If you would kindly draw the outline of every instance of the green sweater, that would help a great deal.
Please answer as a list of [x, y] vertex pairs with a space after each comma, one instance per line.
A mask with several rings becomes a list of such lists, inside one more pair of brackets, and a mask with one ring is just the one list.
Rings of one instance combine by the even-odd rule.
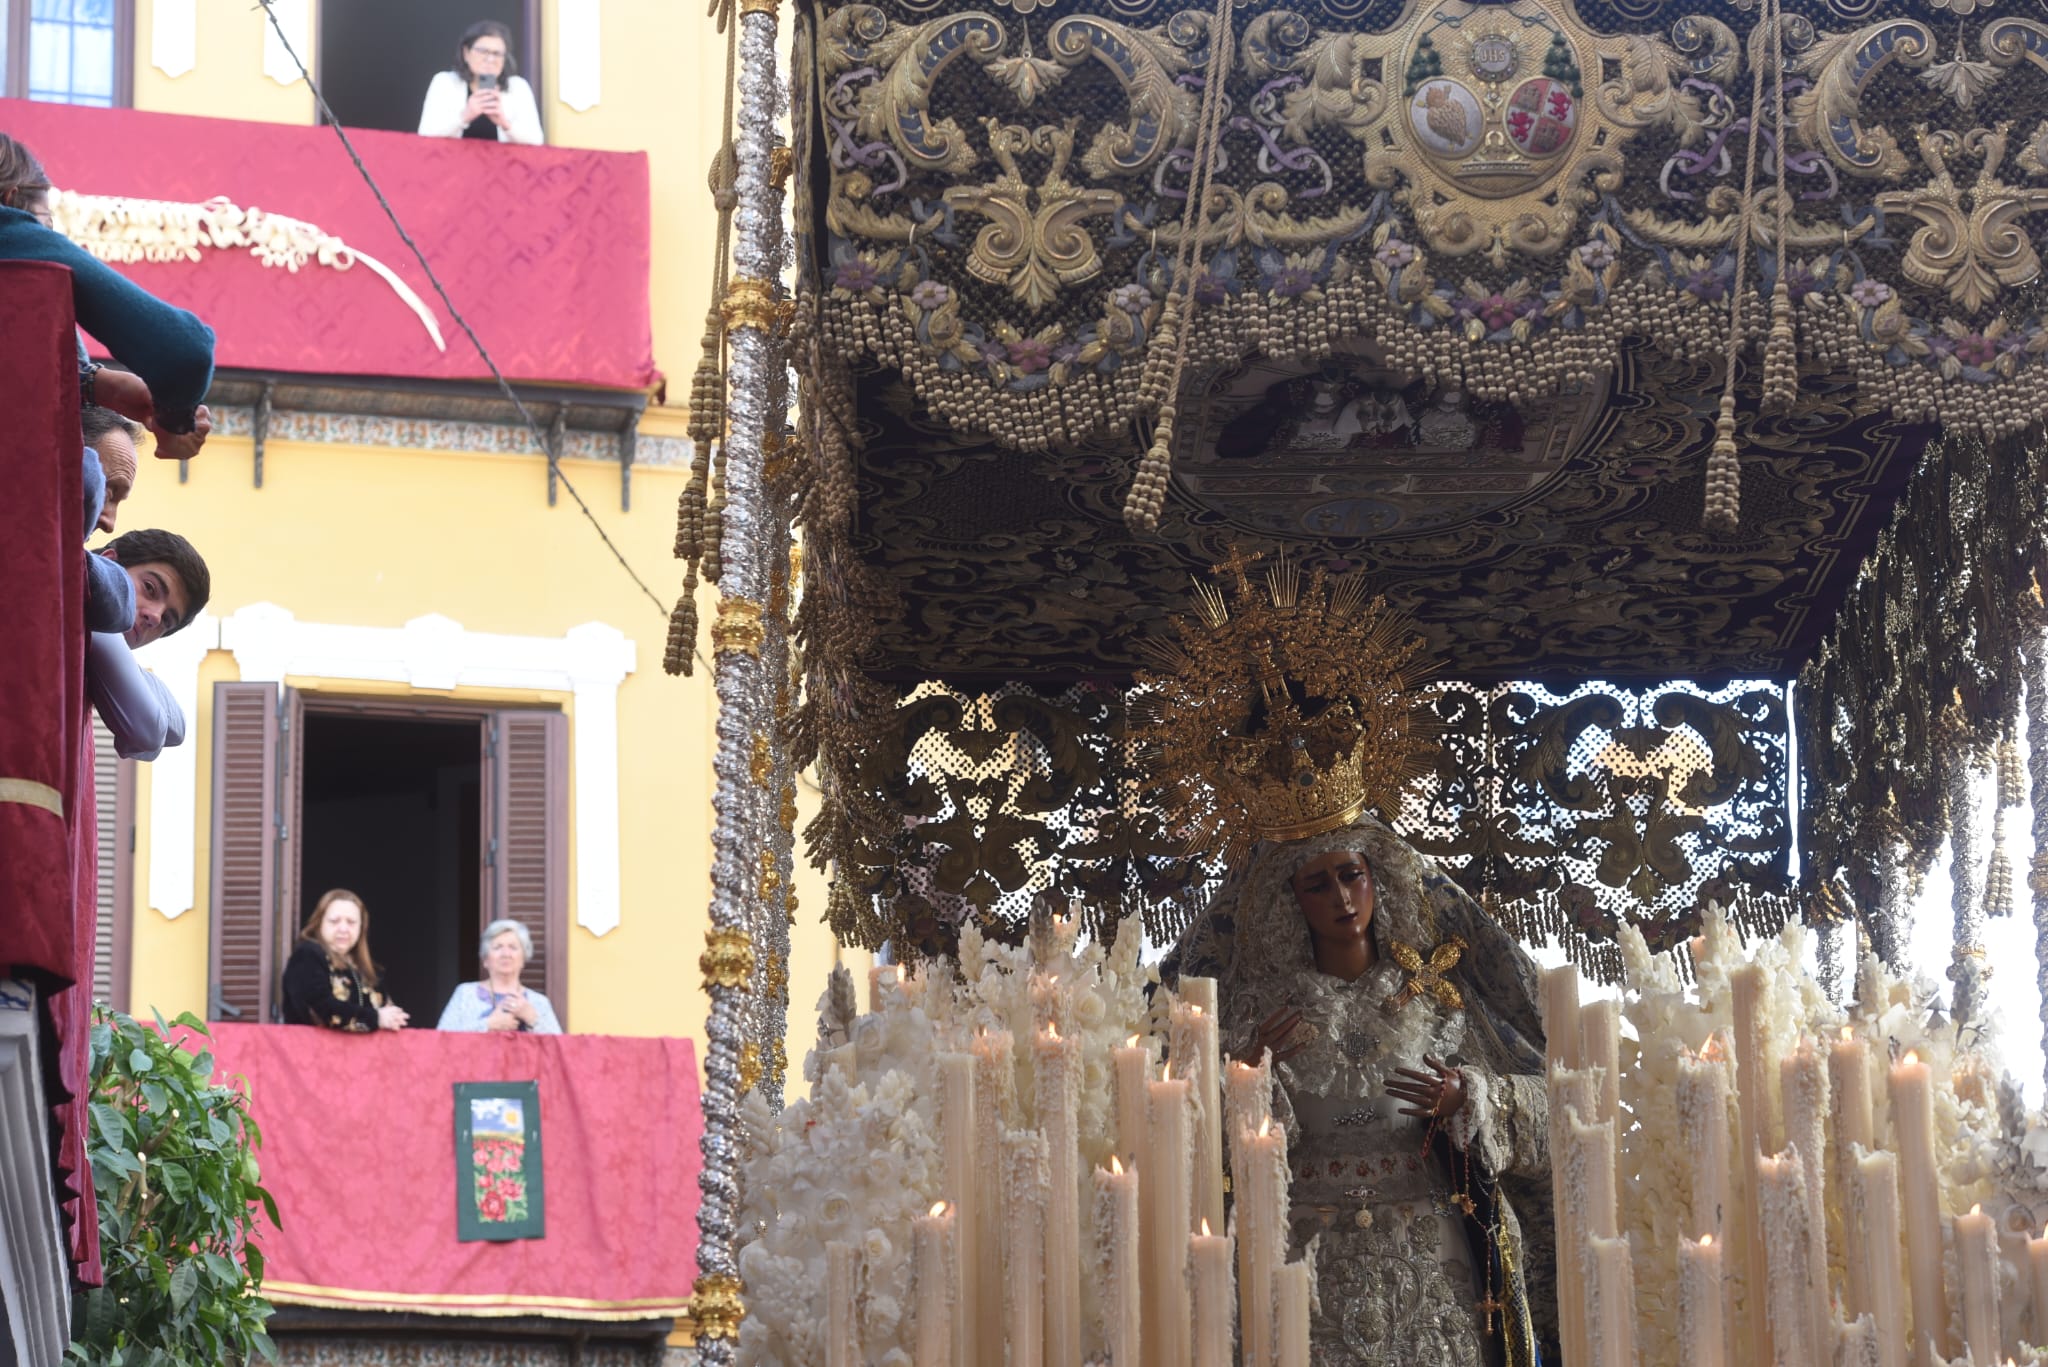
[[169, 433], [190, 432], [194, 424], [194, 409], [203, 401], [212, 379], [214, 332], [194, 314], [164, 303], [26, 212], [0, 206], [0, 259], [48, 261], [71, 269], [76, 322], [149, 386], [158, 426]]

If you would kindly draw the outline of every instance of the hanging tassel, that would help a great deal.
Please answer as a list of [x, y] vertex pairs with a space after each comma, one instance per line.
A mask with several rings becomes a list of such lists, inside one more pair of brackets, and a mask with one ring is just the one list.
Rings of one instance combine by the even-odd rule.
[[684, 585], [679, 598], [671, 613], [663, 663], [664, 671], [672, 676], [679, 675], [687, 677], [692, 675], [698, 627], [698, 614], [695, 597], [698, 580], [696, 564], [692, 561], [687, 567]]
[[1789, 412], [1796, 404], [1798, 389], [1797, 344], [1792, 306], [1781, 260], [1772, 300], [1772, 318], [1764, 355], [1763, 410], [1770, 413]]
[[1703, 527], [1719, 535], [1735, 535], [1739, 525], [1740, 491], [1740, 471], [1735, 436], [1736, 422], [1734, 393], [1723, 393], [1716, 425], [1716, 435], [1707, 468]]
[[726, 382], [721, 363], [723, 350], [723, 321], [719, 310], [715, 305], [707, 315], [705, 330], [701, 339], [702, 355], [691, 384], [687, 433], [701, 448], [721, 439], [724, 430]]
[[700, 558], [702, 576], [705, 582], [718, 584], [721, 572], [722, 516], [726, 501], [723, 450], [714, 453], [709, 493], [704, 510]]
[[1124, 509], [1124, 520], [1133, 531], [1149, 534], [1156, 531], [1163, 506], [1171, 466], [1173, 434], [1176, 411], [1171, 403], [1161, 408], [1151, 447], [1139, 466]]

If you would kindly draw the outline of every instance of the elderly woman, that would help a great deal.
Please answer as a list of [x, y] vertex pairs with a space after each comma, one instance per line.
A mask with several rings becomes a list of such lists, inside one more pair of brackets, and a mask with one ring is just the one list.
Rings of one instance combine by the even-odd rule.
[[500, 919], [486, 927], [481, 937], [479, 955], [484, 973], [479, 981], [456, 988], [437, 1023], [440, 1030], [475, 1032], [498, 1031], [556, 1034], [563, 1033], [550, 1003], [542, 993], [525, 988], [520, 981], [522, 970], [532, 955], [532, 942], [527, 928], [515, 920]]
[[367, 911], [362, 899], [351, 891], [336, 888], [321, 896], [289, 959], [283, 975], [284, 1021], [356, 1033], [403, 1029], [409, 1022], [408, 1012], [388, 1002], [377, 987], [378, 975], [367, 946]]
[[463, 34], [454, 67], [436, 74], [425, 97], [418, 129], [420, 135], [542, 145], [545, 140], [534, 95], [529, 83], [517, 75], [517, 63], [510, 49], [510, 31], [503, 23], [487, 20], [475, 23]]

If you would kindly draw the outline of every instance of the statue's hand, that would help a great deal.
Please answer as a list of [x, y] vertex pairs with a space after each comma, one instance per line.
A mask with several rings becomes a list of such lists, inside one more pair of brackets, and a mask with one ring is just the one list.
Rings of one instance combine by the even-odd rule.
[[1429, 1072], [1405, 1068], [1396, 1069], [1396, 1076], [1388, 1082], [1386, 1090], [1391, 1096], [1408, 1103], [1399, 1114], [1426, 1119], [1443, 1119], [1455, 1114], [1465, 1104], [1466, 1094], [1462, 1074], [1433, 1055], [1424, 1055]]
[[1269, 1049], [1272, 1053], [1272, 1061], [1276, 1064], [1292, 1058], [1310, 1042], [1312, 1032], [1303, 1028], [1303, 1017], [1300, 1008], [1288, 1006], [1274, 1011], [1260, 1023], [1250, 1044], [1236, 1054], [1237, 1060], [1255, 1067]]

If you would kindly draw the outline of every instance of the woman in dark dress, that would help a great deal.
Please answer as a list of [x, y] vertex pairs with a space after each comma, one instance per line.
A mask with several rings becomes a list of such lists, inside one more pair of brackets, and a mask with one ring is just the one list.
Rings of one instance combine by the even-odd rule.
[[387, 1001], [377, 986], [377, 975], [367, 947], [367, 913], [361, 898], [343, 888], [325, 892], [307, 922], [285, 968], [283, 983], [284, 1021], [356, 1033], [403, 1029], [409, 1021], [408, 1013]]

